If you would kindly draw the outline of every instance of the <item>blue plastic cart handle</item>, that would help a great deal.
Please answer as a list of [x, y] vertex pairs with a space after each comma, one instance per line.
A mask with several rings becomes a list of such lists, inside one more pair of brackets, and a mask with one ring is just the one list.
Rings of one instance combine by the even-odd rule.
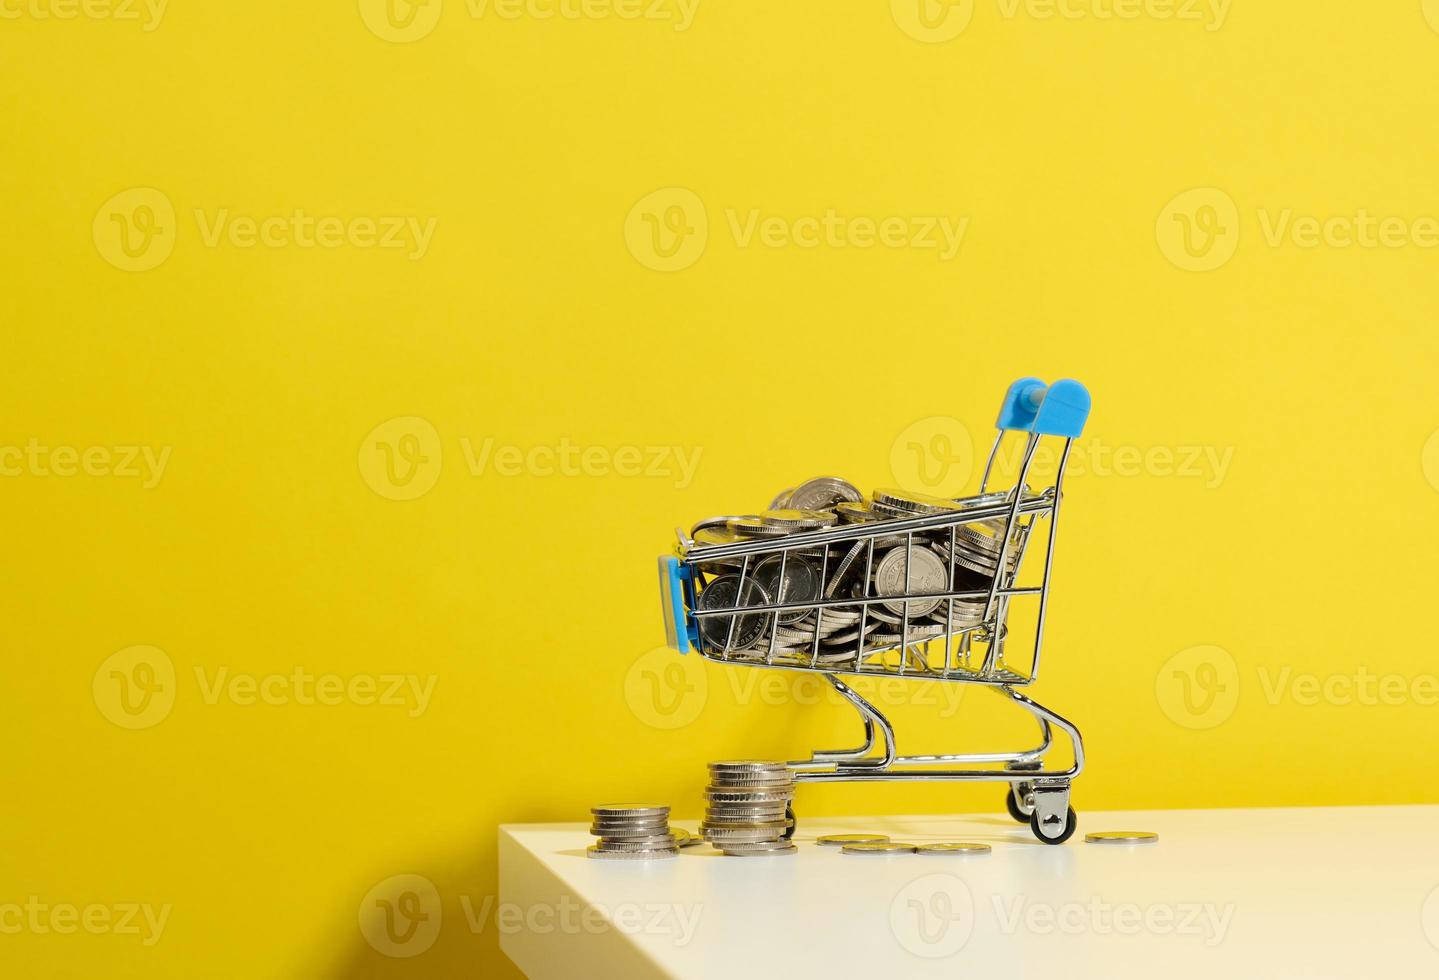
[[689, 652], [694, 639], [686, 618], [684, 608], [684, 585], [685, 573], [683, 564], [671, 556], [660, 556], [659, 561], [659, 572], [662, 609], [668, 646], [682, 654]]
[[1011, 384], [1003, 401], [996, 425], [1003, 430], [1031, 431], [1038, 434], [1077, 438], [1082, 434], [1091, 406], [1091, 398], [1086, 388], [1076, 380], [1064, 379], [1047, 386], [1039, 378], [1025, 377]]

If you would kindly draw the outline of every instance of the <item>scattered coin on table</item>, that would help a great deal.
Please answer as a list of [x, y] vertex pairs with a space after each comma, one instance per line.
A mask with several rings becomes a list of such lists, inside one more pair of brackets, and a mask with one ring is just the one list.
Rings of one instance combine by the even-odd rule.
[[1142, 831], [1107, 831], [1086, 834], [1085, 839], [1087, 843], [1116, 844], [1155, 843], [1158, 839], [1157, 833]]
[[880, 834], [835, 834], [819, 836], [816, 840], [816, 844], [830, 846], [841, 846], [849, 844], [877, 844], [888, 843], [892, 840], [888, 835]]
[[939, 842], [917, 845], [915, 853], [924, 854], [949, 855], [974, 855], [990, 853], [992, 849], [990, 845], [976, 842]]
[[916, 844], [889, 841], [884, 843], [856, 843], [842, 845], [842, 853], [851, 854], [874, 855], [886, 855], [904, 853], [914, 853], [916, 849]]

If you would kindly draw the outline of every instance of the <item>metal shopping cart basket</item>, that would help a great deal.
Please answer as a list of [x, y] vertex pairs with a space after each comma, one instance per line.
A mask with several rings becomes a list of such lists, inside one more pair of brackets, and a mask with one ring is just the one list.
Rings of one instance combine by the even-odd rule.
[[[1074, 724], [1019, 692], [1038, 678], [1064, 472], [1072, 442], [1081, 434], [1091, 405], [1088, 391], [1076, 381], [1023, 378], [1009, 386], [998, 416], [997, 431], [976, 496], [943, 500], [899, 491], [877, 491], [872, 500], [835, 505], [847, 523], [807, 520], [794, 511], [727, 519], [723, 530], [681, 532], [676, 554], [660, 558], [661, 591], [669, 645], [681, 654], [694, 650], [707, 660], [781, 670], [819, 672], [861, 716], [866, 739], [855, 749], [813, 752], [810, 758], [789, 763], [799, 782], [941, 780], [1006, 782], [1006, 809], [1045, 843], [1063, 844], [1077, 828], [1069, 790], [1085, 764], [1081, 735]], [[1022, 751], [960, 754], [898, 755], [894, 727], [874, 705], [844, 682], [839, 675], [893, 677], [983, 685], [1027, 711], [1039, 724], [1041, 744]], [[1032, 654], [1018, 658], [1007, 650], [1011, 607], [1034, 610]], [[1011, 432], [1023, 438], [1013, 485], [1006, 490], [989, 491], [1001, 447]], [[1027, 485], [1042, 439], [1058, 449], [1051, 486], [1035, 490]], [[1045, 766], [1056, 727], [1072, 742], [1072, 765], [1064, 769]], [[1043, 564], [1029, 554], [1043, 540]]]

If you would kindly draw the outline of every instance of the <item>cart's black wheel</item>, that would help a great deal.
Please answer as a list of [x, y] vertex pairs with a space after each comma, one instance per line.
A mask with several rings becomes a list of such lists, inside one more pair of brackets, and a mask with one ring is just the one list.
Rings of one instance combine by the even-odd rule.
[[1012, 818], [1019, 823], [1026, 824], [1031, 822], [1031, 815], [1027, 814], [1021, 809], [1012, 786], [1006, 786], [1006, 805], [1009, 813]]
[[1055, 845], [1064, 843], [1074, 834], [1077, 828], [1077, 816], [1072, 806], [1067, 809], [1065, 822], [1061, 831], [1055, 836], [1050, 836], [1041, 829], [1040, 813], [1037, 809], [1030, 819], [1031, 830], [1038, 839], [1043, 843]]
[[786, 817], [786, 828], [782, 836], [786, 841], [793, 837], [796, 830], [796, 822], [794, 810], [792, 804], [787, 804], [785, 813]]

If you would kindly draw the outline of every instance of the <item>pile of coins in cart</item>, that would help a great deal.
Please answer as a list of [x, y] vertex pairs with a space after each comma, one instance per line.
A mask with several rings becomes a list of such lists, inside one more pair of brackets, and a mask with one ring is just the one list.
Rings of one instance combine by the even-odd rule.
[[[732, 654], [755, 650], [768, 655], [795, 655], [827, 663], [979, 628], [990, 598], [986, 595], [952, 600], [929, 598], [905, 601], [904, 597], [949, 592], [988, 592], [1002, 562], [1007, 577], [1015, 572], [1027, 529], [1022, 523], [1003, 548], [1005, 521], [1001, 518], [909, 534], [880, 535], [821, 545], [803, 545], [759, 556], [700, 560], [696, 611], [787, 603], [815, 603], [847, 598], [899, 598], [876, 604], [795, 609], [773, 614], [698, 617], [701, 638], [707, 648]], [[688, 540], [694, 548], [759, 540], [776, 542], [799, 533], [848, 525], [868, 525], [997, 505], [1009, 499], [1003, 492], [957, 501], [886, 488], [865, 497], [852, 483], [833, 477], [820, 477], [781, 492], [762, 513], [705, 519], [692, 527]]]

